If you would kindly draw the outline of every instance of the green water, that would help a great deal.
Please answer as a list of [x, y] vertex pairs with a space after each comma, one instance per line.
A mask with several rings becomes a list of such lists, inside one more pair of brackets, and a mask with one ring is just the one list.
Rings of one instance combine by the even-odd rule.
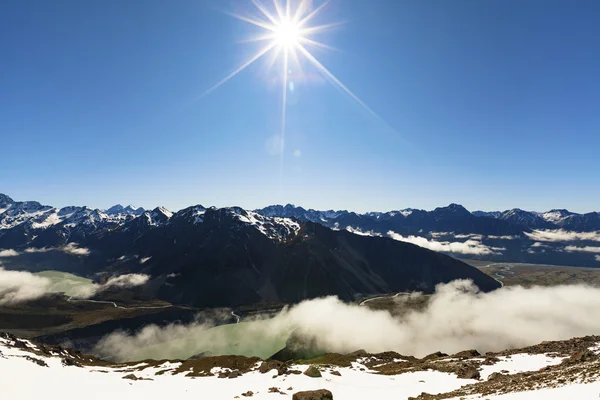
[[35, 273], [35, 275], [49, 279], [51, 282], [49, 291], [55, 293], [63, 292], [68, 296], [74, 296], [83, 295], [94, 291], [95, 285], [92, 280], [68, 273], [64, 272], [49, 270]]
[[255, 356], [262, 358], [267, 358], [283, 348], [292, 330], [274, 329], [271, 320], [260, 320], [262, 321], [242, 322], [235, 324], [228, 324], [206, 329], [199, 327], [195, 329], [188, 329], [185, 336], [161, 343], [139, 348], [129, 358], [132, 362], [147, 359], [158, 359], [175, 358], [184, 360], [194, 355], [205, 352], [209, 352], [213, 355], [232, 355]]
[[[179, 329], [175, 327], [166, 335], [167, 339], [157, 344], [130, 349], [125, 357], [129, 361], [137, 361], [147, 359], [186, 359], [200, 353], [209, 352], [213, 355], [232, 355], [255, 356], [262, 358], [266, 358], [274, 354], [283, 348], [292, 330], [277, 326], [274, 318], [256, 321], [222, 325], [214, 327], [198, 326], [190, 326]], [[36, 273], [36, 275], [51, 280], [50, 291], [57, 293], [62, 292], [69, 296], [84, 296], [94, 291], [97, 286], [92, 280], [68, 273], [57, 271], [44, 271]]]

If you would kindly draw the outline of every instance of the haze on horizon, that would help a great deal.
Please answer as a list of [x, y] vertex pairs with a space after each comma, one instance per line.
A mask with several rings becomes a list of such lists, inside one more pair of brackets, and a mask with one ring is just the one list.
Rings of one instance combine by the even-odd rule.
[[[66, 0], [58, 2], [7, 0], [0, 7], [0, 139], [3, 158], [0, 191], [18, 200], [35, 200], [58, 207], [75, 204], [105, 209], [117, 203], [153, 208], [161, 204], [174, 211], [192, 204], [253, 208], [290, 203], [314, 209], [346, 209], [359, 212], [414, 208], [429, 209], [457, 202], [472, 211], [518, 208], [540, 211], [563, 207], [575, 212], [597, 211], [600, 192], [598, 170], [600, 71], [600, 3], [590, 0], [577, 2], [528, 0], [517, 5], [499, 1], [411, 2], [333, 0], [310, 22], [316, 25], [341, 23], [314, 36], [319, 42], [340, 50], [314, 46], [310, 51], [356, 98], [349, 95], [315, 64], [302, 59], [287, 72], [285, 140], [281, 147], [281, 59], [260, 59], [206, 95], [198, 98], [256, 53], [262, 44], [244, 41], [261, 30], [230, 15], [260, 17], [251, 2], [206, 0], [166, 3], [159, 0], [116, 2]], [[307, 3], [316, 10], [325, 2], [313, 0]]]

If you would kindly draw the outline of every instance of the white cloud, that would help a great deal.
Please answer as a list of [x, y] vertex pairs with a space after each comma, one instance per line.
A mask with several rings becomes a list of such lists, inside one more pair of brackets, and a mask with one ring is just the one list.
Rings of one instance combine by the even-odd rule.
[[0, 257], [11, 257], [18, 256], [19, 254], [19, 253], [12, 249], [8, 249], [4, 250], [0, 250]]
[[579, 241], [596, 241], [600, 242], [600, 232], [580, 232], [568, 231], [559, 229], [557, 230], [535, 230], [531, 233], [525, 232], [523, 233], [535, 241], [552, 242]]
[[[64, 246], [56, 247], [51, 247], [35, 248], [31, 247], [24, 250], [24, 253], [32, 254], [33, 253], [43, 253], [53, 251], [60, 251], [71, 255], [84, 256], [88, 256], [90, 252], [89, 248], [78, 247], [78, 243], [71, 242]], [[13, 250], [7, 250], [10, 256], [17, 256], [21, 254]], [[0, 251], [0, 257], [2, 257], [2, 251]]]
[[600, 255], [595, 255], [595, 260], [599, 262], [600, 262]]
[[143, 285], [148, 281], [150, 277], [144, 274], [125, 274], [108, 279], [106, 283], [100, 286], [100, 291], [111, 287], [128, 288]]
[[98, 293], [111, 288], [128, 288], [145, 284], [151, 278], [147, 275], [141, 274], [129, 274], [112, 277], [107, 280], [105, 284], [74, 282], [68, 278], [63, 277], [59, 279], [55, 279], [39, 276], [26, 271], [10, 271], [0, 267], [0, 305], [7, 304], [14, 304], [34, 300], [51, 293], [70, 292], [71, 297], [82, 299], [91, 297]]
[[471, 239], [480, 241], [483, 239], [483, 235], [477, 234], [460, 234], [453, 236], [458, 239]]
[[[411, 312], [401, 317], [394, 317], [387, 311], [374, 311], [365, 306], [344, 303], [334, 297], [309, 300], [285, 309], [274, 318], [253, 322], [244, 327], [244, 334], [236, 339], [238, 348], [250, 348], [260, 341], [288, 334], [297, 329], [314, 339], [319, 348], [329, 352], [345, 353], [361, 349], [371, 352], [393, 351], [420, 357], [438, 350], [450, 354], [466, 349], [476, 349], [482, 353], [537, 344], [545, 340], [563, 340], [597, 333], [600, 329], [600, 319], [592, 318], [600, 307], [600, 289], [581, 285], [525, 288], [518, 286], [505, 287], [490, 293], [480, 293], [470, 281], [458, 280], [445, 285], [439, 285], [424, 310]], [[153, 346], [155, 359], [188, 357], [206, 349], [232, 348], [220, 330], [207, 329], [211, 325], [194, 323], [189, 325], [147, 326], [135, 334], [115, 333], [103, 338], [95, 349], [96, 354], [122, 361], [147, 358], [147, 346]]]
[[26, 253], [42, 253], [52, 251], [56, 249], [54, 248], [45, 248], [47, 247], [41, 248], [36, 248], [30, 247], [32, 248], [27, 248], [23, 251]]
[[364, 232], [358, 228], [354, 228], [350, 226], [349, 226], [345, 228], [347, 229], [346, 230], [352, 233], [363, 236], [375, 236], [380, 237], [383, 236], [379, 233], [371, 231], [368, 231]]
[[36, 299], [41, 297], [48, 293], [51, 283], [49, 279], [39, 277], [28, 272], [20, 271], [8, 271], [0, 266], [0, 305], [13, 304]]
[[600, 247], [586, 246], [582, 247], [572, 246], [566, 246], [564, 251], [573, 252], [585, 252], [596, 253], [600, 253]]
[[519, 239], [519, 236], [512, 236], [508, 235], [500, 236], [492, 235], [488, 235], [487, 238], [490, 239], [509, 240], [515, 240]]
[[145, 257], [140, 259], [139, 262], [140, 264], [144, 264], [145, 263], [152, 258], [151, 256], [149, 257]]
[[430, 232], [430, 235], [435, 238], [437, 238], [445, 236], [454, 236], [454, 232]]
[[78, 247], [78, 244], [72, 242], [60, 248], [59, 249], [59, 250], [72, 255], [81, 255], [85, 256], [89, 255], [90, 251], [86, 248], [82, 248]]
[[405, 237], [392, 231], [388, 231], [388, 236], [396, 240], [411, 243], [434, 251], [465, 254], [484, 255], [502, 254], [499, 252], [506, 250], [505, 248], [492, 247], [482, 244], [479, 240], [470, 239], [464, 242], [441, 242], [433, 240], [430, 240], [424, 237], [409, 235], [411, 236]]
[[540, 242], [535, 242], [535, 243], [530, 246], [533, 247], [538, 247], [545, 248], [549, 248], [551, 247], [547, 245]]

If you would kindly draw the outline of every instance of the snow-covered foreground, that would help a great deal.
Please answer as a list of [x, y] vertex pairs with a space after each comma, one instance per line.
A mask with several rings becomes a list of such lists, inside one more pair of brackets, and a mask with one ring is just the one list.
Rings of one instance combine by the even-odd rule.
[[[459, 379], [455, 374], [431, 370], [408, 372], [395, 375], [381, 375], [365, 366], [369, 358], [360, 358], [349, 367], [321, 367], [322, 377], [314, 378], [301, 374], [278, 375], [276, 368], [263, 374], [258, 370], [263, 361], [258, 361], [252, 370], [234, 378], [218, 378], [219, 373], [230, 373], [228, 369], [214, 367], [209, 371], [215, 376], [197, 377], [186, 376], [188, 370], [178, 373], [174, 371], [183, 366], [181, 362], [140, 363], [133, 365], [97, 366], [84, 364], [95, 364], [92, 358], [75, 359], [84, 366], [66, 365], [63, 359], [69, 359], [69, 354], [52, 351], [50, 355], [44, 354], [37, 345], [27, 341], [20, 341], [20, 347], [14, 347], [18, 343], [6, 337], [0, 337], [0, 375], [3, 384], [0, 390], [1, 398], [12, 399], [38, 399], [42, 397], [58, 398], [65, 400], [120, 398], [149, 400], [170, 398], [185, 399], [221, 399], [246, 398], [241, 394], [253, 391], [252, 399], [264, 399], [291, 398], [293, 393], [308, 390], [329, 389], [336, 400], [373, 399], [383, 400], [388, 399], [400, 400], [418, 396], [422, 393], [437, 394], [451, 392], [467, 385], [481, 382], [475, 379]], [[480, 370], [481, 381], [485, 381], [493, 373], [515, 374], [526, 371], [534, 371], [561, 363], [565, 358], [542, 354], [513, 354], [502, 357], [495, 364], [482, 366]], [[549, 399], [597, 399], [600, 392], [600, 381], [583, 384], [567, 384], [561, 387], [498, 395], [485, 395], [485, 399], [512, 400]], [[293, 365], [290, 370], [305, 371], [308, 365]], [[408, 361], [394, 359], [392, 363], [398, 365]], [[474, 399], [481, 395], [453, 397]], [[438, 363], [451, 362], [450, 358], [434, 361]], [[136, 380], [123, 378], [135, 374]], [[270, 392], [269, 388], [277, 388], [279, 392]]]
[[[160, 367], [141, 369], [143, 362], [134, 368], [120, 369], [86, 366], [63, 366], [60, 357], [42, 357], [21, 349], [8, 347], [4, 339], [0, 339], [0, 375], [5, 383], [0, 391], [4, 399], [39, 399], [42, 395], [65, 400], [81, 400], [83, 393], [86, 399], [124, 398], [146, 400], [171, 398], [186, 399], [231, 399], [249, 391], [254, 392], [253, 399], [273, 399], [282, 394], [269, 393], [269, 388], [276, 387], [290, 395], [298, 391], [324, 389], [330, 390], [336, 399], [400, 399], [418, 395], [422, 392], [439, 393], [450, 391], [475, 381], [456, 378], [453, 374], [431, 371], [424, 371], [393, 376], [377, 375], [359, 370], [363, 365], [355, 364], [356, 368], [334, 368], [341, 373], [340, 377], [324, 371], [322, 378], [313, 378], [300, 374], [273, 377], [277, 370], [262, 374], [258, 371], [249, 372], [233, 379], [213, 377], [187, 377], [183, 374], [171, 375], [170, 372], [180, 364], [167, 362]], [[49, 367], [41, 366], [25, 358], [25, 356], [33, 356], [46, 362]], [[132, 372], [139, 378], [153, 379], [134, 381], [122, 378]], [[296, 369], [305, 370], [308, 366], [297, 366]], [[155, 374], [164, 370], [168, 371], [160, 375]]]

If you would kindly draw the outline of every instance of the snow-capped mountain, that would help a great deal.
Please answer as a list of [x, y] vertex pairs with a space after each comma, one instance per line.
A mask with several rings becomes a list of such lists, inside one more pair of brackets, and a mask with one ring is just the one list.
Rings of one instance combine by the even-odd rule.
[[559, 224], [566, 218], [570, 216], [576, 214], [564, 209], [554, 209], [546, 212], [540, 213], [539, 212], [539, 216], [545, 220], [554, 224]]
[[478, 210], [472, 212], [473, 215], [479, 217], [486, 217], [497, 218], [501, 216], [503, 212], [499, 211], [484, 211]]
[[130, 205], [123, 207], [122, 205], [118, 204], [114, 206], [113, 206], [105, 211], [106, 214], [111, 215], [129, 215], [127, 214], [136, 215], [141, 215], [145, 210], [141, 207], [138, 208], [134, 206]]
[[535, 212], [527, 211], [516, 208], [508, 210], [501, 213], [497, 218], [530, 228], [537, 229], [550, 229], [554, 227], [552, 223], [546, 219], [542, 217], [539, 213]]
[[[264, 302], [296, 302], [304, 299], [334, 294], [350, 301], [360, 294], [397, 292], [409, 289], [432, 291], [437, 283], [458, 279], [473, 279], [482, 290], [489, 291], [500, 286], [495, 280], [465, 263], [411, 244], [391, 239], [359, 236], [345, 230], [333, 230], [316, 223], [295, 218], [267, 216], [237, 207], [209, 208], [199, 205], [188, 207], [174, 213], [162, 207], [138, 215], [126, 214], [108, 214], [104, 211], [85, 207], [68, 207], [58, 209], [47, 206], [36, 205], [19, 214], [20, 220], [0, 230], [0, 247], [23, 267], [29, 265], [36, 270], [38, 263], [52, 263], [51, 268], [91, 275], [97, 273], [143, 273], [164, 280], [167, 275], [176, 277], [169, 280], [169, 285], [156, 284], [158, 298], [196, 306], [228, 306]], [[79, 251], [69, 253], [71, 258], [53, 264], [51, 255], [74, 247], [75, 242]], [[355, 213], [328, 212], [319, 215], [338, 219], [342, 217], [357, 218]], [[0, 217], [14, 214], [14, 210], [25, 208], [23, 204], [11, 203]], [[389, 219], [407, 217], [397, 214]]]

